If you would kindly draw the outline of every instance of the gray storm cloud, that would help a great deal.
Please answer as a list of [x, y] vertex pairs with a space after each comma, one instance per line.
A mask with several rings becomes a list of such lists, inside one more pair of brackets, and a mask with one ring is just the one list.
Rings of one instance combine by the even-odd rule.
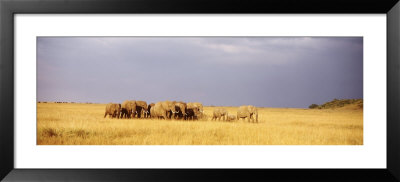
[[236, 106], [247, 104], [266, 107], [297, 107], [304, 108], [313, 103], [320, 104], [336, 98], [363, 98], [363, 37], [37, 37], [37, 91], [38, 101], [93, 102], [97, 103], [120, 102], [127, 99], [142, 100], [149, 102], [168, 100], [197, 101], [207, 105]]

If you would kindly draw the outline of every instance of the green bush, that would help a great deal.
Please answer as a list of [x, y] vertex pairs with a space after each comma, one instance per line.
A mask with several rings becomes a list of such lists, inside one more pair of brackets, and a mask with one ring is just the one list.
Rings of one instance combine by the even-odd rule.
[[316, 104], [312, 104], [308, 107], [311, 109], [317, 108], [320, 107]]

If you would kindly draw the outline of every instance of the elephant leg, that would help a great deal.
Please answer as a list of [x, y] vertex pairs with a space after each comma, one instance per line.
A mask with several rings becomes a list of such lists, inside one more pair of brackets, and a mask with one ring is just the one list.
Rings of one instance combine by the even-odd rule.
[[104, 116], [104, 119], [107, 115], [107, 111]]

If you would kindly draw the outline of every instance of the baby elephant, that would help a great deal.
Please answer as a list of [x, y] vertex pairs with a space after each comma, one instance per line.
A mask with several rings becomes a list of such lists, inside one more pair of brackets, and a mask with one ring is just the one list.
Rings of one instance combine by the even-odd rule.
[[227, 120], [228, 121], [235, 121], [236, 120], [236, 116], [234, 115], [228, 115]]
[[213, 115], [213, 116], [211, 120], [214, 120], [215, 119], [216, 121], [217, 117], [219, 121], [221, 118], [222, 117], [225, 122], [227, 115], [228, 117], [228, 113], [226, 109], [222, 108], [216, 108], [215, 110], [214, 108]]

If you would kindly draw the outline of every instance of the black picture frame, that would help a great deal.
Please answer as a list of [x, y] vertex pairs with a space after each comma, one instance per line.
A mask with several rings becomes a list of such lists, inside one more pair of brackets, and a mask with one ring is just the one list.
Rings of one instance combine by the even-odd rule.
[[[399, 101], [400, 35], [400, 3], [396, 0], [379, 1], [375, 0], [309, 0], [297, 1], [289, 0], [243, 1], [235, 0], [231, 1], [191, 0], [172, 0], [166, 1], [158, 0], [134, 1], [122, 0], [117, 1], [111, 0], [66, 0], [0, 0], [0, 81], [1, 95], [0, 124], [0, 179], [7, 181], [222, 181], [233, 180], [254, 181], [378, 181], [400, 181], [400, 147]], [[113, 13], [237, 13], [241, 14], [254, 13], [379, 13], [387, 14], [387, 169], [381, 169], [14, 169], [14, 162], [14, 19], [13, 15], [20, 13]]]

